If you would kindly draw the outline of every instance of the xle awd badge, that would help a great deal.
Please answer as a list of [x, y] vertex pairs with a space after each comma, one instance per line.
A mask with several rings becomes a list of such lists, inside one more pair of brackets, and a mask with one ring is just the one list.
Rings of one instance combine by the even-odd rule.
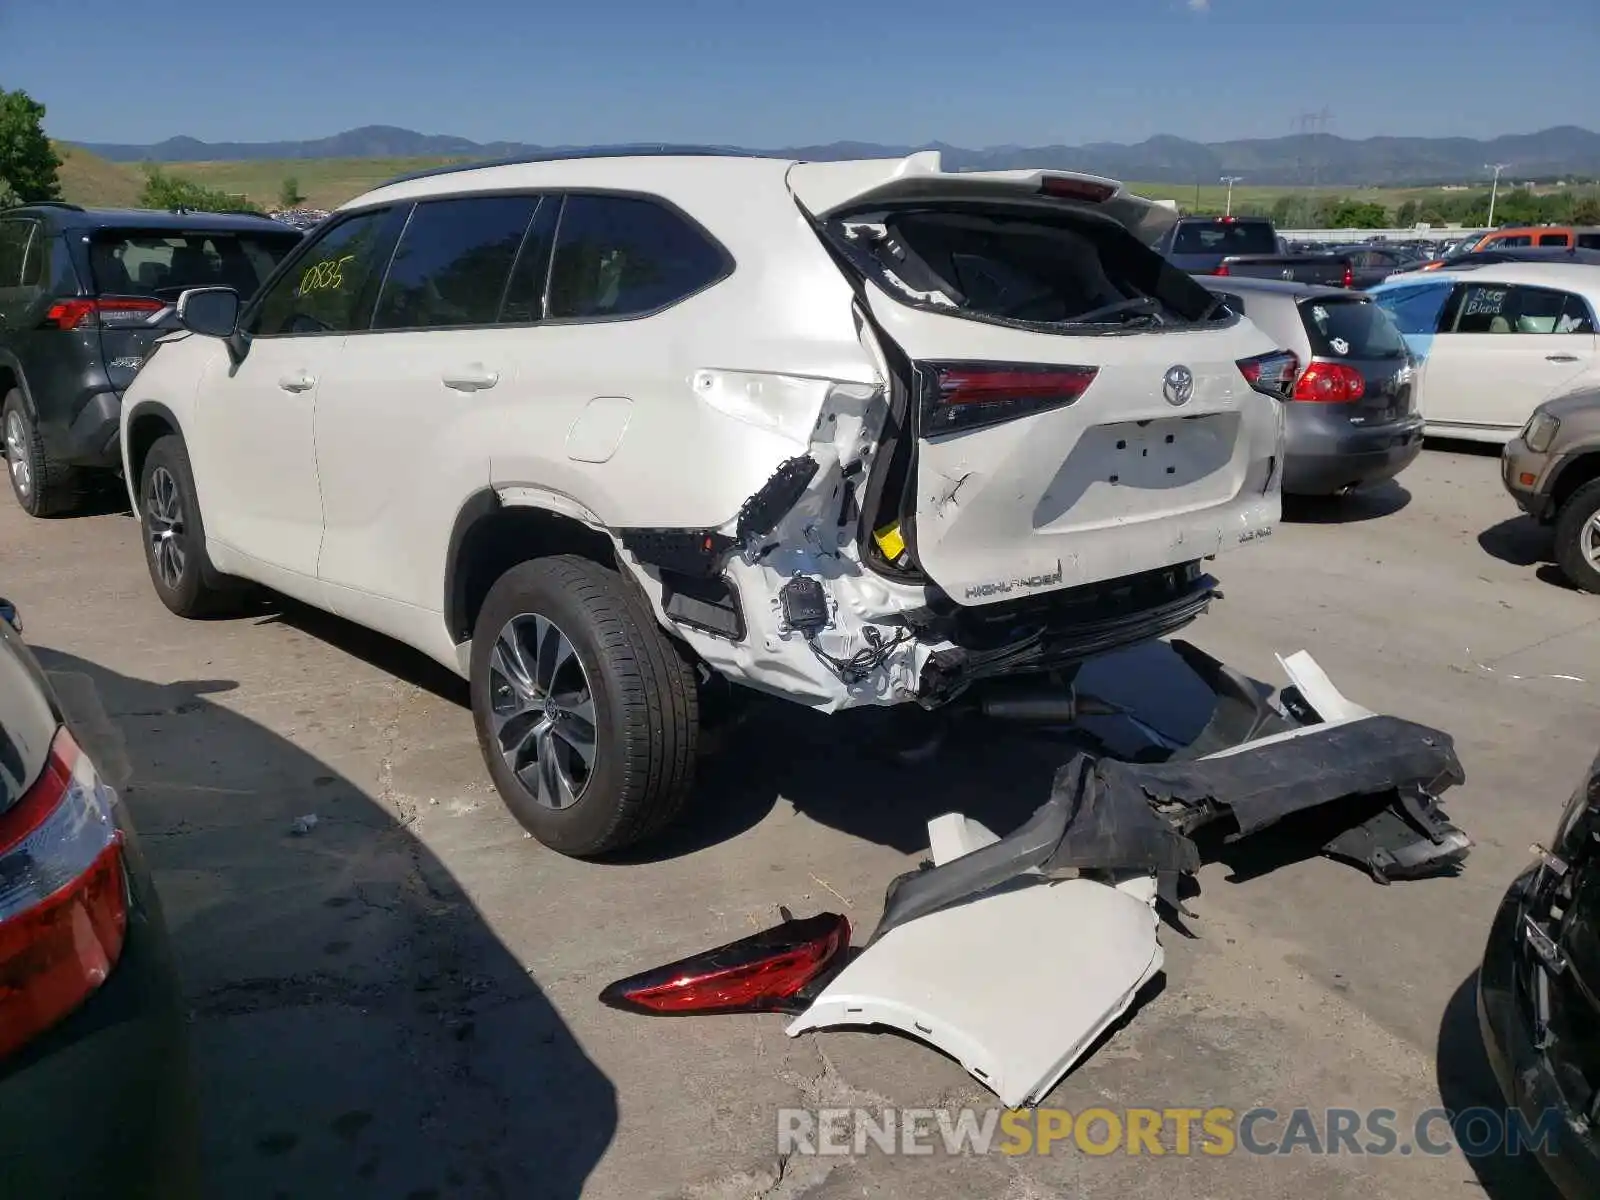
[[1169, 368], [1165, 374], [1163, 384], [1163, 394], [1168, 403], [1175, 407], [1183, 406], [1190, 400], [1193, 390], [1194, 378], [1191, 370], [1185, 366], [1176, 365]]

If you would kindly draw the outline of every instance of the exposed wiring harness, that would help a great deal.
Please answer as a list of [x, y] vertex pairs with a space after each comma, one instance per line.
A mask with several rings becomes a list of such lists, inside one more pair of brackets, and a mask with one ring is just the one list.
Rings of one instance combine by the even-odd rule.
[[807, 643], [815, 655], [834, 670], [845, 684], [849, 685], [861, 682], [873, 671], [882, 667], [895, 650], [913, 639], [910, 629], [902, 628], [889, 640], [884, 639], [877, 627], [868, 625], [863, 627], [862, 635], [868, 645], [849, 657], [842, 659], [829, 654], [816, 644], [815, 631], [805, 633]]

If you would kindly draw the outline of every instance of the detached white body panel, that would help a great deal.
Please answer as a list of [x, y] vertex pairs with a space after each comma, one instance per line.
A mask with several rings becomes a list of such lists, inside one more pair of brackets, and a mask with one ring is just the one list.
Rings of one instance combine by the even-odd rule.
[[918, 919], [893, 929], [840, 973], [810, 1008], [787, 1028], [790, 1035], [827, 1027], [884, 1025], [930, 1043], [952, 1056], [1010, 1107], [1032, 1104], [1044, 1097], [1100, 1036], [1128, 1009], [1140, 988], [1162, 968], [1164, 957], [1156, 935], [1156, 914], [1150, 903], [1111, 886], [1082, 878], [1058, 882], [1030, 881]]

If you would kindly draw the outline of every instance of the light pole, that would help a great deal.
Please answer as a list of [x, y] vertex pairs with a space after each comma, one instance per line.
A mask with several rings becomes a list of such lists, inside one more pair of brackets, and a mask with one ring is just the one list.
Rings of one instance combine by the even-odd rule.
[[1493, 178], [1488, 218], [1486, 223], [1489, 228], [1494, 228], [1494, 212], [1497, 200], [1498, 184], [1501, 174], [1510, 164], [1485, 164], [1483, 169], [1493, 172]]
[[1234, 176], [1220, 177], [1219, 181], [1227, 185], [1226, 211], [1225, 215], [1231, 215], [1231, 211], [1233, 188], [1234, 184], [1242, 181], [1244, 177]]

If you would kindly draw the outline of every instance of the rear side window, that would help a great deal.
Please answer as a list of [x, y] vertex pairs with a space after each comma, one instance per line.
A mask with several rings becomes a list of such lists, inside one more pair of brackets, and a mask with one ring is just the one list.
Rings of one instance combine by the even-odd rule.
[[1226, 320], [1226, 306], [1185, 272], [1177, 269], [1118, 224], [1068, 212], [950, 206], [872, 214], [834, 222], [830, 230], [852, 259], [902, 302], [974, 318], [1036, 326], [1116, 329], [1198, 321], [1209, 313]]
[[1600, 232], [1593, 233], [1580, 233], [1575, 236], [1578, 248], [1600, 250]]
[[533, 196], [488, 196], [417, 204], [401, 235], [378, 300], [373, 323], [375, 329], [430, 328], [494, 324], [512, 268], [539, 201]]
[[1538, 246], [1567, 247], [1571, 245], [1571, 235], [1564, 233], [1541, 234], [1538, 239]]
[[1407, 348], [1393, 321], [1378, 305], [1369, 301], [1315, 298], [1300, 301], [1299, 310], [1314, 355], [1322, 358], [1394, 359], [1406, 357]]
[[263, 234], [114, 230], [95, 232], [88, 251], [94, 287], [99, 294], [174, 299], [187, 288], [219, 286], [232, 288], [247, 300], [301, 239], [291, 232]]
[[20, 287], [22, 283], [24, 262], [34, 226], [34, 222], [19, 220], [0, 221], [0, 289]]
[[1387, 312], [1403, 335], [1428, 335], [1438, 332], [1440, 315], [1451, 292], [1450, 284], [1427, 284], [1418, 286], [1391, 289], [1376, 293], [1374, 301]]
[[1256, 221], [1219, 221], [1210, 223], [1185, 222], [1180, 224], [1175, 231], [1173, 253], [1181, 254], [1272, 255], [1279, 253], [1278, 242], [1271, 223]]
[[341, 332], [367, 328], [373, 302], [373, 293], [394, 235], [387, 230], [394, 214], [387, 209], [352, 216], [315, 235], [316, 241], [272, 286], [262, 298], [249, 322], [249, 331], [256, 337]]
[[699, 227], [663, 204], [651, 200], [622, 196], [574, 195], [566, 197], [559, 223], [550, 269], [547, 316], [551, 318], [603, 318], [637, 316], [655, 312], [700, 291], [726, 275], [732, 267], [728, 257]]

